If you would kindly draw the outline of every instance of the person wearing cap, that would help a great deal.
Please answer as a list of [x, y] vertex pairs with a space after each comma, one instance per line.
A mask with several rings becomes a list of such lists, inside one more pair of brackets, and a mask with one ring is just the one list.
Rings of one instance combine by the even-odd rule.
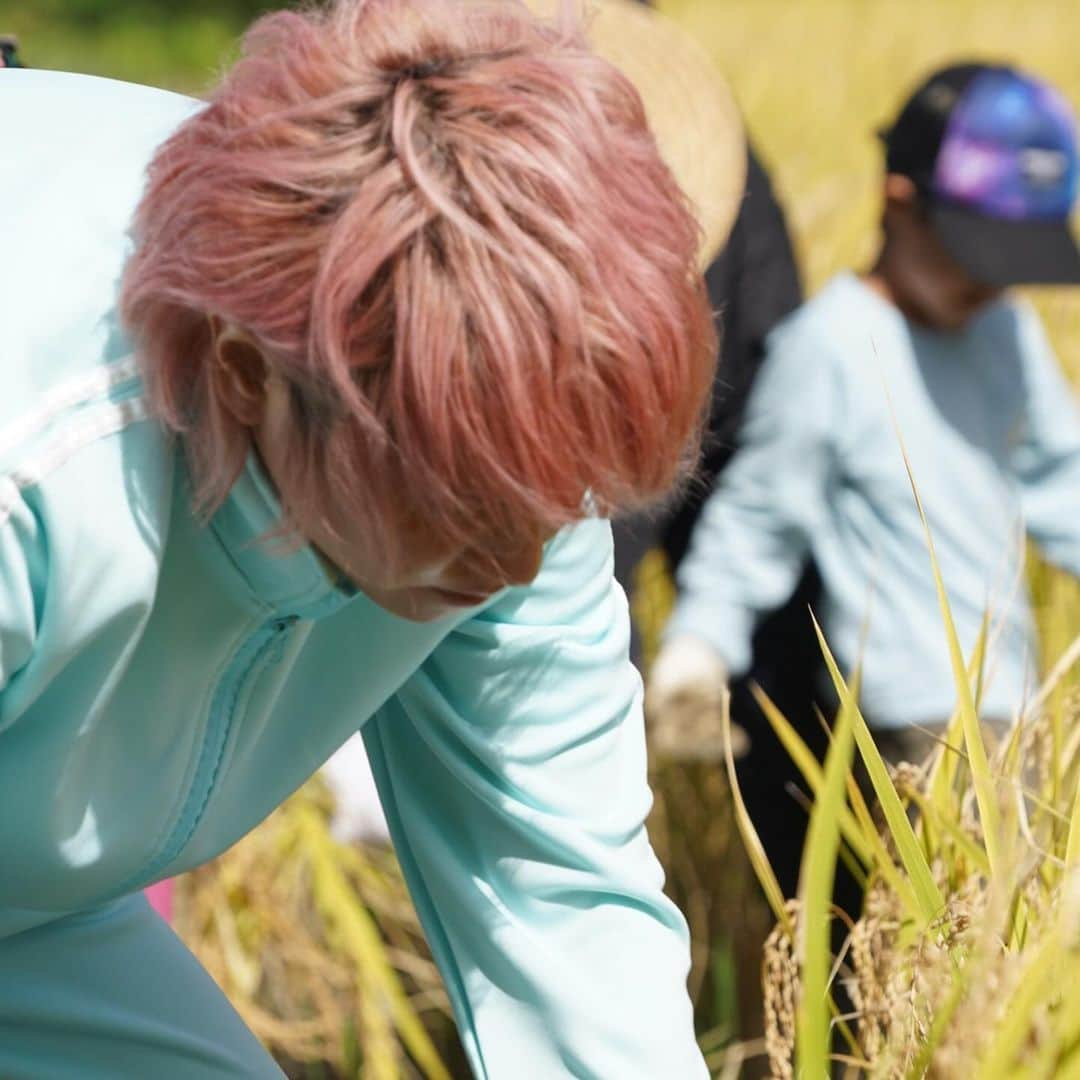
[[690, 959], [685, 921], [669, 899], [643, 824], [649, 808], [640, 679], [629, 662], [627, 605], [613, 578], [609, 514], [650, 503], [687, 469], [714, 368], [715, 334], [699, 267], [701, 229], [660, 152], [633, 84], [592, 49], [574, 19], [539, 20], [522, 5], [445, 0], [340, 0], [264, 17], [246, 35], [241, 56], [206, 103], [139, 86], [53, 72], [5, 71], [0, 79], [0, 119], [21, 160], [0, 176], [8, 216], [2, 301], [6, 351], [0, 438], [0, 1077], [152, 1077], [181, 1080], [282, 1075], [139, 890], [213, 858], [267, 816], [360, 727], [395, 845], [477, 1077], [706, 1077], [685, 984]]
[[757, 620], [789, 596], [807, 551], [822, 571], [823, 599], [817, 615], [843, 671], [861, 665], [861, 706], [886, 756], [918, 761], [955, 709], [955, 688], [925, 538], [901, 451], [902, 437], [926, 513], [962, 646], [971, 656], [986, 612], [990, 618], [989, 650], [982, 693], [982, 721], [995, 732], [1011, 722], [1030, 696], [1037, 670], [1034, 620], [1023, 582], [1025, 530], [1052, 562], [1080, 574], [1080, 411], [1032, 308], [1008, 292], [1010, 285], [1080, 283], [1080, 255], [1067, 225], [1076, 195], [1078, 171], [1075, 124], [1068, 105], [1052, 87], [1004, 65], [962, 64], [936, 72], [917, 90], [885, 136], [884, 241], [876, 262], [866, 274], [843, 273], [775, 330], [742, 427], [739, 452], [702, 514], [681, 570], [679, 599], [648, 688], [647, 705], [653, 712], [713, 699], [724, 681], [745, 671]]

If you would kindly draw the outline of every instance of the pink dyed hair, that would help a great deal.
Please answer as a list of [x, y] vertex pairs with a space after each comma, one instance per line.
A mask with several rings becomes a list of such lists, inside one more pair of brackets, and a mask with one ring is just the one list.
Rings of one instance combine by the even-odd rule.
[[426, 528], [456, 544], [534, 536], [584, 516], [586, 500], [605, 514], [640, 507], [661, 497], [690, 464], [717, 351], [712, 320], [696, 263], [700, 231], [648, 130], [641, 99], [625, 77], [587, 48], [576, 16], [541, 21], [515, 0], [337, 0], [326, 7], [265, 16], [247, 32], [241, 57], [202, 109], [159, 148], [135, 223], [136, 249], [125, 276], [121, 310], [140, 356], [151, 400], [166, 424], [186, 436], [199, 505], [207, 514], [222, 502], [242, 467], [251, 439], [216, 396], [209, 314], [231, 321], [256, 337], [290, 387], [295, 429], [282, 501], [296, 524], [330, 504], [353, 507], [381, 551], [391, 553], [401, 513], [421, 514]]

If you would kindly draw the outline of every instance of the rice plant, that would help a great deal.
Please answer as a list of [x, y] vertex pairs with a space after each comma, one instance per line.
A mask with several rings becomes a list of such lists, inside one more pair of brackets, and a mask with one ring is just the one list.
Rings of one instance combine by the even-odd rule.
[[[816, 797], [798, 899], [780, 902], [766, 866], [757, 865], [777, 918], [762, 965], [768, 1022], [766, 1042], [774, 1076], [836, 1076], [830, 1061], [838, 1030], [850, 1041], [840, 1057], [855, 1075], [895, 1078], [1040, 1077], [1080, 1075], [1080, 989], [1065, 976], [1080, 951], [1080, 831], [1074, 811], [1080, 789], [1080, 696], [1075, 691], [1056, 699], [1050, 682], [1041, 700], [1059, 702], [1052, 708], [1036, 706], [1011, 737], [988, 756], [978, 726], [967, 730], [959, 709], [942, 744], [926, 763], [905, 763], [887, 770], [866, 730], [853, 696], [833, 666], [843, 703], [824, 770], [805, 770]], [[831, 874], [842, 847], [865, 868], [869, 883], [862, 915], [850, 928], [839, 957], [829, 952]], [[885, 820], [870, 818], [851, 779], [849, 756], [854, 741], [866, 764]], [[986, 815], [978, 800], [984, 781], [990, 788], [995, 813]], [[1054, 730], [1058, 724], [1072, 734], [1057, 751]], [[752, 824], [739, 821], [752, 845]], [[838, 1007], [844, 999], [852, 1005], [846, 1016]]]
[[443, 1080], [466, 1074], [444, 987], [425, 944], [419, 922], [392, 852], [385, 848], [341, 845], [329, 832], [330, 798], [318, 779], [304, 788], [262, 825], [222, 857], [178, 881], [176, 928], [251, 1027], [293, 1078], [365, 1077], [374, 1080]]
[[[798, 736], [763, 698], [763, 709], [800, 766], [815, 797], [796, 902], [783, 904], [765, 858], [754, 863], [778, 921], [765, 949], [766, 1048], [775, 1077], [821, 1078], [836, 1075], [837, 1062], [849, 1073], [897, 1080], [1080, 1076], [1080, 989], [1065, 977], [1080, 954], [1080, 736], [1080, 692], [1060, 692], [1066, 677], [1080, 660], [1080, 637], [1070, 644], [1007, 738], [989, 752], [978, 717], [987, 629], [969, 658], [963, 658], [924, 514], [930, 559], [952, 660], [958, 705], [942, 740], [928, 761], [885, 766], [858, 707], [858, 672], [845, 681], [819, 629], [824, 657], [841, 703], [824, 768], [811, 760]], [[830, 953], [833, 877], [844, 844], [847, 857], [860, 864], [867, 884], [863, 909], [836, 958]], [[851, 769], [853, 745], [862, 757], [880, 816], [873, 819]], [[743, 815], [737, 821], [751, 851], [757, 846], [753, 824]], [[846, 1053], [834, 1052], [840, 1036], [848, 1044]], [[738, 786], [729, 752], [729, 777]]]

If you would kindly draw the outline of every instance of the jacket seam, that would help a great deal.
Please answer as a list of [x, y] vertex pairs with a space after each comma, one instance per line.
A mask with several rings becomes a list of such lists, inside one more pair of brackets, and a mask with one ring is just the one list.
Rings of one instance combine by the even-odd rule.
[[172, 840], [181, 822], [198, 776], [199, 767], [209, 734], [214, 700], [218, 687], [227, 676], [245, 642], [254, 631], [250, 624], [241, 632], [237, 633], [209, 682], [210, 691], [203, 696], [203, 706], [197, 715], [204, 719], [194, 737], [188, 763], [169, 812], [152, 845], [152, 853], [146, 860], [143, 867], [126, 882], [123, 892], [141, 886], [148, 874], [153, 875], [170, 864], [180, 854], [168, 855]]
[[[281, 619], [260, 622], [239, 635], [227, 661], [220, 666], [213, 682], [206, 717], [191, 768], [188, 773], [170, 825], [163, 829], [156, 844], [157, 850], [141, 870], [126, 883], [125, 889], [134, 888], [149, 877], [157, 876], [184, 853], [198, 830], [217, 784], [241, 694], [256, 672], [267, 666], [270, 648], [279, 634], [274, 631]], [[218, 695], [231, 678], [235, 681], [226, 701], [217, 707]], [[257, 641], [251, 655], [238, 667], [246, 647]], [[219, 723], [215, 723], [220, 709], [223, 716]], [[200, 775], [206, 778], [199, 784]]]
[[[177, 823], [177, 830], [184, 829], [184, 834], [173, 858], [177, 857], [190, 842], [203, 818], [212, 794], [215, 789], [242, 691], [269, 658], [269, 651], [276, 637], [272, 624], [263, 624], [256, 636], [265, 639], [259, 641], [247, 663], [237, 674], [220, 722], [220, 737], [212, 762], [208, 764], [209, 771], [197, 806], [192, 808], [189, 823], [185, 824], [185, 814], [183, 811]], [[197, 782], [199, 770], [197, 766], [195, 778]], [[231, 676], [231, 669], [225, 677]]]

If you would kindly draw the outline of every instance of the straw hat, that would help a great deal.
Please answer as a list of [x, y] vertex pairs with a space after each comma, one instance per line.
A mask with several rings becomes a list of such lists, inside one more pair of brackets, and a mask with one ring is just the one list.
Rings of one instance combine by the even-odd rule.
[[[648, 7], [628, 0], [584, 0], [587, 31], [594, 50], [621, 70], [638, 89], [663, 156], [695, 208], [704, 232], [702, 262], [706, 266], [725, 245], [744, 193], [747, 167], [745, 134], [737, 105], [722, 75], [703, 48], [676, 23]], [[560, 0], [527, 0], [536, 11], [549, 15], [561, 8]]]

